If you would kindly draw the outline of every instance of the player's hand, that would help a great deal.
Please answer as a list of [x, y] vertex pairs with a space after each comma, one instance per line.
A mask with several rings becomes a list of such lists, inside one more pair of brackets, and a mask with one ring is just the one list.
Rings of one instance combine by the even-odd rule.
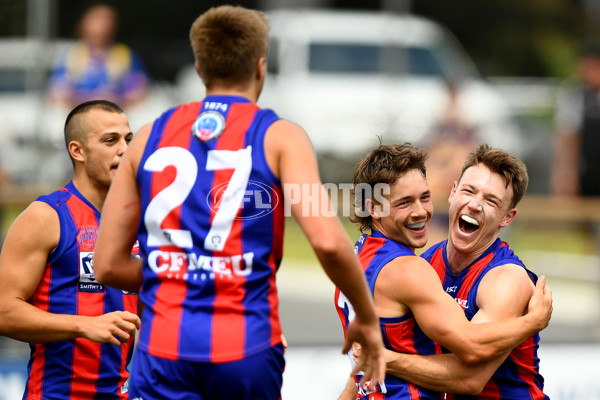
[[368, 388], [373, 390], [379, 382], [383, 382], [385, 378], [385, 367], [384, 350], [382, 338], [378, 322], [378, 320], [368, 324], [360, 322], [357, 316], [348, 326], [346, 339], [342, 351], [345, 355], [349, 352], [353, 343], [358, 343], [361, 347], [360, 354], [356, 361], [356, 365], [351, 374], [354, 375], [362, 370], [364, 374], [360, 382], [361, 386], [369, 382]]
[[529, 302], [528, 309], [528, 313], [533, 319], [534, 326], [536, 327], [536, 331], [540, 331], [546, 328], [550, 321], [553, 309], [552, 291], [546, 286], [546, 276], [541, 276], [538, 280], [532, 296]]
[[[399, 353], [386, 349], [384, 350], [384, 354], [386, 365], [386, 369], [387, 371], [387, 366], [392, 365], [393, 365], [397, 358]], [[361, 347], [358, 343], [354, 343], [352, 347], [352, 355], [355, 363], [357, 363], [361, 355]]]
[[140, 320], [138, 316], [127, 311], [117, 311], [94, 317], [87, 317], [84, 321], [83, 333], [82, 336], [95, 342], [102, 343], [110, 343], [118, 346], [129, 341], [135, 335], [136, 329], [140, 329]]

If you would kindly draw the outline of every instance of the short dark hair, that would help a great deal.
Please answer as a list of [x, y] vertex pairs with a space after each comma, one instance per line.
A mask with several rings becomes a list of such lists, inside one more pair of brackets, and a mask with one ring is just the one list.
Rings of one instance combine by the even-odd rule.
[[480, 164], [484, 165], [493, 172], [502, 176], [505, 180], [506, 186], [511, 185], [513, 190], [513, 197], [509, 205], [509, 210], [515, 207], [522, 198], [527, 189], [529, 179], [526, 165], [518, 158], [500, 149], [493, 148], [486, 144], [482, 144], [469, 154], [463, 166], [459, 180], [459, 182], [466, 170], [471, 167]]
[[96, 109], [120, 114], [124, 112], [120, 106], [108, 100], [90, 100], [77, 105], [68, 115], [65, 121], [64, 130], [64, 135], [65, 145], [68, 152], [69, 143], [72, 141], [86, 142], [89, 127], [85, 124], [85, 120], [79, 117], [91, 110]]
[[[426, 167], [425, 162], [428, 156], [426, 150], [414, 147], [411, 143], [402, 143], [404, 144], [381, 145], [362, 158], [357, 164], [354, 171], [353, 181], [354, 187], [360, 184], [368, 184], [371, 188], [371, 193], [373, 193], [377, 184], [392, 184], [401, 176], [414, 169], [419, 170], [425, 178], [426, 176]], [[372, 229], [372, 217], [369, 215], [361, 216], [356, 212], [350, 218], [351, 222], [358, 223], [361, 232]], [[354, 190], [355, 210], [360, 210], [362, 215], [366, 207], [366, 199], [364, 195]]]

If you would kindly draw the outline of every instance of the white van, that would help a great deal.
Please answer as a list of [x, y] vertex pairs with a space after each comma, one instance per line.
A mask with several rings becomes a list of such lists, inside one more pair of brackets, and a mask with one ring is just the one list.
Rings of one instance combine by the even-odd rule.
[[[274, 109], [281, 117], [300, 124], [309, 134], [321, 163], [332, 160], [347, 161], [346, 166], [351, 168], [358, 157], [377, 145], [379, 135], [386, 143], [408, 141], [419, 144], [445, 111], [448, 99], [448, 84], [458, 85], [460, 105], [470, 123], [477, 126], [486, 142], [510, 150], [515, 148], [516, 129], [511, 122], [508, 106], [498, 93], [481, 79], [472, 63], [450, 32], [432, 21], [412, 15], [395, 15], [390, 13], [311, 10], [281, 10], [267, 13], [271, 22], [271, 40], [268, 61], [269, 73], [258, 105]], [[198, 99], [200, 82], [191, 68], [179, 85], [186, 100]], [[322, 169], [324, 179], [347, 179], [351, 171], [342, 171], [342, 177]]]

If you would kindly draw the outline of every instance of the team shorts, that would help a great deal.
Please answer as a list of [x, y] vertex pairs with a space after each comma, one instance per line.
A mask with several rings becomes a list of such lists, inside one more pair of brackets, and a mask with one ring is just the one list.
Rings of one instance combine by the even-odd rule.
[[129, 385], [129, 400], [156, 400], [160, 399], [179, 400], [278, 400], [281, 396], [282, 375], [285, 365], [283, 345], [279, 344], [239, 361], [220, 363], [216, 363], [180, 360], [175, 361], [153, 356], [138, 347], [135, 351]]

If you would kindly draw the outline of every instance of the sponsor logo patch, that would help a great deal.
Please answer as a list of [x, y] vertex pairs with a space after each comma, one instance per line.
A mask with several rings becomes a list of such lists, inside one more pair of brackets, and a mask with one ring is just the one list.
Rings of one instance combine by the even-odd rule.
[[79, 292], [96, 293], [100, 293], [104, 292], [105, 288], [102, 284], [98, 283], [95, 279], [93, 268], [93, 262], [94, 252], [79, 252], [80, 262], [79, 287]]

